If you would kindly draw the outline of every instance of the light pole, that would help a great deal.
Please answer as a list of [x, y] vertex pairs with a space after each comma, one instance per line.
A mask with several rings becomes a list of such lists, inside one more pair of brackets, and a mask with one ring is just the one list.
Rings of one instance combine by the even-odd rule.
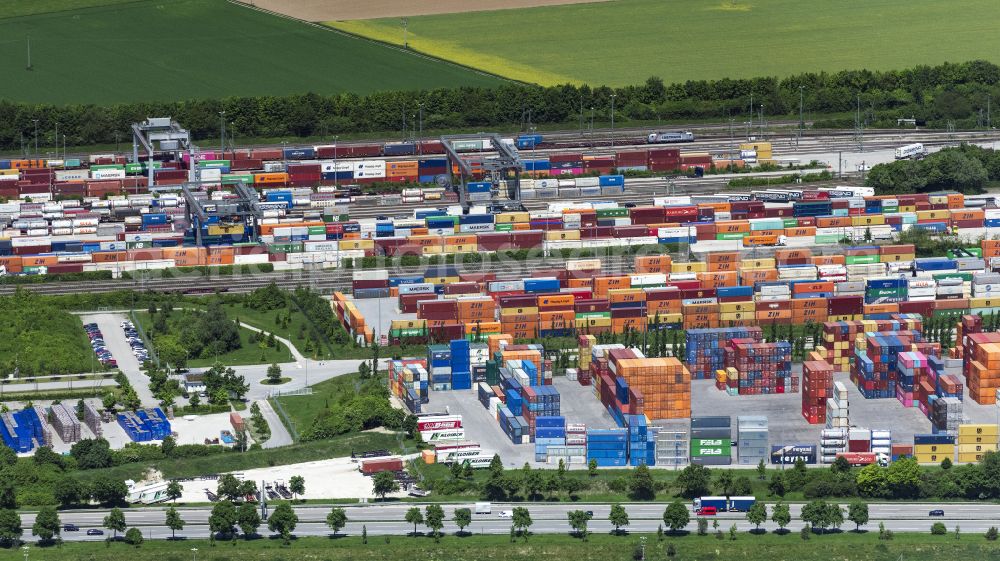
[[225, 159], [225, 120], [226, 110], [219, 111], [220, 121], [220, 151], [221, 155], [220, 159]]
[[334, 172], [335, 188], [336, 190], [339, 184], [338, 181], [338, 177], [339, 171], [337, 161], [337, 147], [339, 135], [334, 135]]
[[614, 147], [614, 125], [615, 103], [615, 99], [617, 94], [611, 94], [611, 147]]
[[798, 135], [796, 141], [796, 148], [798, 148], [804, 126], [803, 113], [803, 94], [804, 86], [799, 86], [800, 94], [800, 117]]
[[763, 141], [764, 133], [763, 135], [764, 127], [764, 120], [763, 118], [764, 104], [760, 104], [759, 123], [759, 135]]
[[591, 142], [591, 148], [593, 148], [593, 141], [594, 119], [594, 115], [595, 109], [592, 105], [591, 109], [590, 124], [590, 129], [589, 134]]
[[66, 136], [67, 135], [63, 134], [63, 159], [65, 160], [67, 156], [66, 145]]
[[408, 18], [401, 18], [401, 22], [403, 33], [403, 44], [404, 50], [408, 48], [407, 38], [407, 34]]
[[192, 553], [193, 557], [193, 561], [195, 561], [197, 560], [197, 556], [198, 548], [191, 548]]

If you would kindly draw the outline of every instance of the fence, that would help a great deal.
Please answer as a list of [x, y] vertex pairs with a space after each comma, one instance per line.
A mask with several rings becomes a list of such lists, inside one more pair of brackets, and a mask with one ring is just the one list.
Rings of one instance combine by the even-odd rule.
[[137, 317], [134, 308], [129, 313], [130, 318], [145, 346], [149, 354], [150, 358], [155, 364], [157, 368], [161, 368], [160, 361], [156, 352], [155, 347], [151, 338], [147, 336], [140, 322]]

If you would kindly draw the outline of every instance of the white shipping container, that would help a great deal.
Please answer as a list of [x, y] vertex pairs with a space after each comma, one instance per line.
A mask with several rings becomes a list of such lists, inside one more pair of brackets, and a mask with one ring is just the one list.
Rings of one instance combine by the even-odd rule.
[[99, 169], [90, 171], [90, 178], [99, 180], [108, 179], [123, 179], [126, 177], [126, 173], [124, 169]]

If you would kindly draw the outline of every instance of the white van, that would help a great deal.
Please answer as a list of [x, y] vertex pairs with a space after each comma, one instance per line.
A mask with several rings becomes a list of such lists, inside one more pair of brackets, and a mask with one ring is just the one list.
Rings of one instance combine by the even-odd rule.
[[491, 514], [492, 510], [492, 506], [490, 502], [476, 502], [475, 505], [475, 514]]

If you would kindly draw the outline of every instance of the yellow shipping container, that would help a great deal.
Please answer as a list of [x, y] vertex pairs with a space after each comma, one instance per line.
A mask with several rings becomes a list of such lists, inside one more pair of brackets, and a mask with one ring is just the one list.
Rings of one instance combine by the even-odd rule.
[[536, 315], [540, 312], [538, 307], [519, 307], [517, 308], [500, 308], [501, 316], [524, 315]]
[[720, 303], [720, 313], [745, 312], [749, 311], [752, 312], [756, 310], [756, 302], [728, 302], [726, 303]]
[[953, 457], [955, 450], [955, 444], [921, 444], [919, 445], [914, 445], [914, 454], [946, 454]]
[[495, 224], [520, 223], [525, 223], [530, 222], [529, 212], [508, 212], [495, 215]]
[[774, 258], [763, 258], [759, 259], [754, 259], [742, 260], [740, 264], [741, 268], [746, 269], [774, 269], [776, 266], [776, 262]]
[[954, 455], [942, 453], [941, 454], [931, 453], [914, 453], [913, 457], [919, 464], [940, 464], [946, 457], [954, 461]]
[[444, 246], [424, 246], [420, 248], [423, 255], [429, 255], [444, 254]]
[[[1000, 298], [969, 298], [969, 308], [985, 308], [1000, 307]], [[960, 427], [965, 426], [973, 426], [971, 425], [960, 425]]]
[[443, 247], [443, 253], [473, 253], [477, 252], [478, 244], [464, 244], [460, 245], [447, 245]]
[[860, 226], [885, 225], [885, 215], [860, 215], [858, 216], [852, 216], [852, 222], [853, 226]]
[[719, 317], [720, 321], [733, 321], [756, 320], [756, 311], [745, 311], [743, 312], [734, 312], [720, 313]]
[[[957, 447], [958, 454], [973, 453], [984, 453], [988, 451], [997, 451], [998, 448], [997, 443], [988, 444], [968, 443], [960, 443]], [[974, 437], [965, 437], [968, 438], [976, 438]]]
[[972, 453], [959, 453], [957, 457], [958, 463], [977, 463], [981, 461], [986, 453]]
[[648, 322], [655, 322], [658, 316], [661, 323], [681, 323], [683, 320], [683, 314], [679, 313], [672, 313], [662, 314], [662, 313], [657, 316], [657, 314], [652, 314], [648, 315]]
[[671, 273], [690, 273], [707, 272], [707, 262], [693, 262], [685, 263], [671, 262]]
[[460, 277], [456, 276], [447, 276], [443, 277], [426, 277], [424, 280], [425, 283], [440, 285], [452, 283], [456, 283], [460, 282]]
[[908, 213], [916, 212], [916, 206], [914, 205], [901, 205], [898, 207], [900, 213], [905, 213], [910, 212]]
[[340, 250], [367, 250], [374, 249], [374, 240], [343, 240], [339, 241], [338, 246]]
[[[961, 424], [958, 428], [958, 436], [987, 436], [1000, 437], [1000, 426], [993, 424]], [[982, 299], [987, 301], [990, 299]]]
[[606, 318], [592, 317], [590, 318], [575, 318], [575, 326], [577, 329], [581, 329], [589, 327], [612, 327], [612, 318]]
[[918, 220], [950, 220], [950, 210], [929, 210], [927, 211], [917, 211], [916, 214]]
[[391, 320], [390, 327], [391, 330], [404, 329], [422, 329], [426, 327], [426, 320], [420, 319], [415, 319], [411, 320]]
[[545, 232], [545, 239], [549, 241], [567, 240], [572, 241], [577, 241], [581, 239], [581, 234], [580, 230], [550, 230]]

